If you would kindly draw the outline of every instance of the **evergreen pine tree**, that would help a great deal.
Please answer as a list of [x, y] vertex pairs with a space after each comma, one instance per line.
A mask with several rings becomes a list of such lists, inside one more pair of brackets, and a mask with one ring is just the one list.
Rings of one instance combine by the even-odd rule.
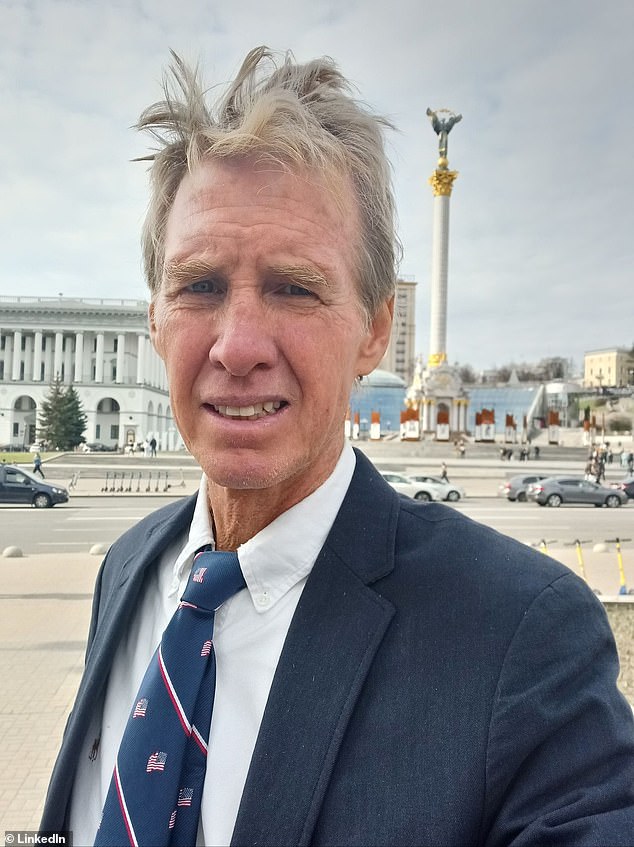
[[87, 420], [77, 393], [72, 386], [64, 387], [58, 377], [51, 385], [48, 395], [42, 402], [39, 420], [39, 438], [46, 443], [53, 449], [64, 450], [72, 450], [82, 442]]

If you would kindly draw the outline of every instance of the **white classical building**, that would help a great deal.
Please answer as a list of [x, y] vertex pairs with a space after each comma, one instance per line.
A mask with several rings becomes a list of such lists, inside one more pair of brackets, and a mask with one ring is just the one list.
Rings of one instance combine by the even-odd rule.
[[160, 449], [178, 449], [182, 443], [171, 416], [165, 371], [149, 340], [146, 302], [137, 300], [93, 299], [55, 298], [33, 297], [0, 297], [0, 447], [11, 445], [13, 449], [25, 447], [37, 439], [38, 412], [56, 377], [75, 388], [87, 416], [86, 443], [98, 442], [110, 447], [142, 443], [154, 437]]

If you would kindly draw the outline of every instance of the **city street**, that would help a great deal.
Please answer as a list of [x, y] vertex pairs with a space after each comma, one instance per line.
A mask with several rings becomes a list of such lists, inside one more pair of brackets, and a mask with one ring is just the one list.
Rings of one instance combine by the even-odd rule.
[[[40, 510], [22, 506], [0, 506], [0, 552], [9, 545], [20, 547], [25, 556], [45, 553], [88, 552], [95, 543], [109, 545], [127, 529], [153, 510], [183, 495], [154, 497], [144, 496], [105, 495], [72, 497], [70, 503], [53, 508]], [[559, 509], [543, 508], [531, 503], [510, 502], [503, 498], [478, 496], [469, 497], [455, 504], [448, 504], [446, 508], [455, 508], [471, 518], [486, 524], [525, 543], [537, 545], [544, 538], [553, 546], [562, 547], [578, 538], [592, 545], [616, 537], [634, 538], [634, 502], [619, 509], [596, 509], [590, 506], [563, 506]], [[625, 545], [634, 555], [634, 541]]]

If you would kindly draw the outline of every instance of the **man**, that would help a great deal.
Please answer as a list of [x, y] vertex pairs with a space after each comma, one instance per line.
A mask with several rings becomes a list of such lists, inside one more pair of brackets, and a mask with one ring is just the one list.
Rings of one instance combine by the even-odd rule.
[[[161, 141], [152, 166], [152, 198], [144, 233], [152, 340], [168, 371], [172, 411], [184, 440], [204, 471], [198, 496], [167, 506], [124, 535], [109, 551], [97, 581], [85, 671], [49, 788], [41, 829], [73, 829], [75, 843], [88, 844], [111, 824], [112, 805], [127, 812], [116, 778], [131, 719], [146, 720], [141, 680], [188, 580], [195, 552], [208, 543], [218, 551], [236, 551], [246, 586], [216, 611], [213, 638], [217, 676], [197, 843], [216, 845], [630, 844], [634, 822], [632, 714], [615, 685], [618, 660], [605, 615], [593, 594], [566, 568], [439, 505], [422, 505], [395, 494], [363, 456], [344, 444], [344, 422], [351, 385], [378, 365], [388, 341], [392, 317], [396, 254], [392, 198], [380, 120], [348, 96], [346, 82], [329, 59], [298, 66], [289, 56], [277, 68], [266, 48], [251, 51], [223, 100], [211, 111], [196, 75], [175, 57], [176, 97], [166, 85], [166, 101], [146, 110], [139, 123]], [[148, 759], [148, 772], [167, 768], [159, 750]]]

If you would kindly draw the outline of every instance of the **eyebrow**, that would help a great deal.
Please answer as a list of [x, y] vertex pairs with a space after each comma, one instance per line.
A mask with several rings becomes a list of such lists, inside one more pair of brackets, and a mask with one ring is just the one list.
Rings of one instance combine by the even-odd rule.
[[[218, 273], [218, 266], [202, 260], [182, 261], [175, 260], [164, 265], [163, 274], [163, 280], [167, 285], [200, 279]], [[268, 274], [286, 279], [298, 284], [316, 288], [327, 289], [331, 287], [329, 282], [325, 275], [310, 265], [284, 265], [273, 265], [268, 268]]]
[[327, 289], [331, 287], [329, 282], [325, 275], [320, 272], [313, 267], [305, 265], [280, 265], [270, 267], [269, 272], [276, 276], [288, 279], [298, 284], [318, 288]]
[[163, 282], [167, 284], [171, 284], [194, 280], [217, 273], [217, 267], [210, 263], [200, 260], [187, 261], [183, 262], [175, 260], [164, 265], [163, 272]]

